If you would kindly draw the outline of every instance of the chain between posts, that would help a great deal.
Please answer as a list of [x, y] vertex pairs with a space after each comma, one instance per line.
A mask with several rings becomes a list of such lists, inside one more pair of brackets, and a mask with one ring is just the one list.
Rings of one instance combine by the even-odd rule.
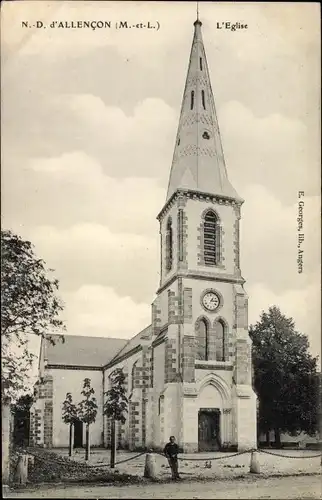
[[317, 458], [322, 456], [322, 453], [321, 453], [314, 455], [304, 456], [284, 455], [277, 453], [270, 452], [265, 450], [258, 450], [259, 452], [270, 455], [278, 457], [287, 458], [301, 459], [306, 458]]
[[115, 465], [121, 464], [129, 461], [140, 457], [141, 456], [146, 454], [148, 452], [144, 451], [137, 455], [121, 461], [116, 462]]
[[[257, 450], [249, 449], [251, 450], [247, 450], [235, 453], [230, 455], [218, 457], [214, 457], [210, 458], [209, 457], [197, 458], [186, 458], [178, 457], [178, 460], [185, 461], [206, 461], [221, 460], [234, 457], [240, 455], [246, 454]], [[152, 452], [164, 457], [166, 456], [163, 453], [159, 452]]]
[[[66, 460], [62, 460], [58, 457], [55, 459], [45, 458], [26, 450], [21, 450], [24, 454], [33, 456], [36, 460], [48, 463], [54, 463], [66, 466], [71, 468], [75, 467], [94, 468], [106, 467], [110, 467], [110, 463], [103, 464], [97, 463], [99, 464], [89, 464], [72, 460], [69, 458]], [[135, 459], [147, 453], [148, 452], [144, 451], [132, 457], [116, 462], [115, 465], [121, 464]]]
[[[322, 453], [314, 455], [304, 456], [284, 455], [277, 453], [270, 452], [265, 450], [252, 448], [252, 449], [247, 450], [224, 456], [211, 457], [195, 458], [188, 458], [178, 457], [178, 460], [183, 461], [210, 461], [223, 460], [243, 455], [249, 453], [257, 452], [275, 456], [275, 457], [300, 459], [307, 458], [317, 458], [322, 456]], [[74, 468], [80, 467], [85, 468], [94, 468], [96, 469], [104, 467], [110, 467], [110, 463], [102, 464], [87, 464], [82, 462], [74, 461], [69, 458], [62, 461], [58, 456], [56, 459], [45, 458], [26, 450], [22, 450], [23, 453], [33, 456], [36, 460], [48, 463], [57, 463], [67, 467]], [[138, 458], [148, 453], [150, 451], [144, 451], [134, 456], [117, 462], [114, 464], [117, 465], [122, 464]], [[162, 452], [154, 451], [150, 452], [161, 456], [166, 457]]]

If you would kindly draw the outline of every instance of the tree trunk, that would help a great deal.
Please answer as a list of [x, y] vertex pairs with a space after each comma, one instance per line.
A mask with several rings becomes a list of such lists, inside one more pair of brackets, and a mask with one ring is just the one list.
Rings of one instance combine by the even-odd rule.
[[85, 459], [86, 461], [89, 460], [90, 452], [90, 441], [89, 428], [89, 424], [86, 424], [86, 444], [85, 455]]
[[69, 456], [71, 457], [73, 455], [74, 443], [74, 424], [72, 423], [70, 423], [69, 432]]
[[281, 448], [281, 442], [280, 429], [276, 428], [275, 430], [274, 428], [275, 440], [275, 447], [277, 448]]
[[10, 465], [9, 447], [10, 445], [10, 420], [11, 416], [10, 407], [10, 401], [6, 400], [2, 402], [2, 463], [2, 485], [6, 487], [9, 483]]
[[110, 463], [110, 467], [113, 468], [115, 467], [116, 446], [116, 439], [115, 424], [115, 420], [116, 419], [112, 418], [111, 425], [111, 450]]

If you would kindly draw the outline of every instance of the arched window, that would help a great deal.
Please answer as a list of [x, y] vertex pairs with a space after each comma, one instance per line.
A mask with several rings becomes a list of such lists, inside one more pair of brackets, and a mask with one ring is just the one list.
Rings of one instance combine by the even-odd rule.
[[196, 328], [196, 359], [203, 360], [207, 360], [208, 358], [208, 326], [205, 320], [204, 319], [200, 319], [197, 323]]
[[177, 226], [178, 234], [178, 253], [179, 261], [182, 261], [183, 259], [183, 210], [181, 209], [179, 209], [178, 214], [178, 222]]
[[166, 235], [166, 268], [168, 271], [171, 270], [172, 266], [173, 254], [173, 237], [172, 224], [172, 220], [170, 217], [167, 222]]
[[190, 106], [192, 111], [194, 104], [194, 91], [191, 91], [191, 104]]
[[225, 361], [225, 327], [224, 323], [220, 320], [217, 320], [215, 324], [215, 328], [216, 350], [216, 361]]
[[202, 59], [200, 56], [199, 61], [200, 65], [200, 69], [202, 72], [203, 68], [202, 63]]
[[135, 377], [137, 361], [133, 364], [133, 365], [131, 373], [131, 390], [132, 392], [135, 387]]
[[203, 89], [201, 92], [202, 100], [202, 104], [204, 109], [206, 109], [205, 100], [205, 93]]
[[158, 415], [161, 415], [162, 411], [163, 411], [163, 407], [164, 397], [165, 396], [161, 395], [158, 400]]
[[217, 216], [214, 211], [210, 210], [206, 214], [204, 218], [204, 261], [206, 265], [216, 265], [220, 262], [221, 234], [221, 229], [218, 220]]

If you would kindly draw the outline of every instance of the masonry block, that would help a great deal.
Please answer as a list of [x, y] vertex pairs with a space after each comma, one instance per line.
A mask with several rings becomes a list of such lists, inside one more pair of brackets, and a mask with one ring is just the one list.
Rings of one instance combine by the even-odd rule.
[[235, 374], [237, 384], [247, 384], [251, 385], [252, 381], [252, 372], [251, 349], [251, 344], [249, 341], [242, 339], [237, 339], [236, 344], [236, 376]]
[[185, 287], [183, 291], [183, 310], [184, 322], [187, 323], [192, 323], [192, 288]]
[[182, 377], [184, 382], [195, 382], [195, 354], [196, 350], [195, 341], [195, 336], [183, 336], [182, 347], [181, 364], [182, 370]]

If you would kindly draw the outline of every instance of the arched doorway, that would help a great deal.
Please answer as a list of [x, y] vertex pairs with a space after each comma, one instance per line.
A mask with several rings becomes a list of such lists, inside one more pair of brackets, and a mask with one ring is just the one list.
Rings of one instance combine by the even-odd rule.
[[223, 443], [227, 441], [228, 437], [230, 425], [226, 413], [226, 408], [230, 406], [230, 399], [229, 388], [225, 380], [217, 374], [212, 373], [207, 375], [204, 379], [199, 382], [198, 407], [198, 447], [199, 451], [215, 451], [221, 449]]
[[198, 415], [198, 451], [214, 451], [219, 450], [221, 446], [220, 426], [220, 422], [221, 414], [220, 409], [216, 408], [200, 408]]
[[76, 420], [74, 424], [74, 448], [79, 448], [83, 447], [83, 422], [79, 420]]

